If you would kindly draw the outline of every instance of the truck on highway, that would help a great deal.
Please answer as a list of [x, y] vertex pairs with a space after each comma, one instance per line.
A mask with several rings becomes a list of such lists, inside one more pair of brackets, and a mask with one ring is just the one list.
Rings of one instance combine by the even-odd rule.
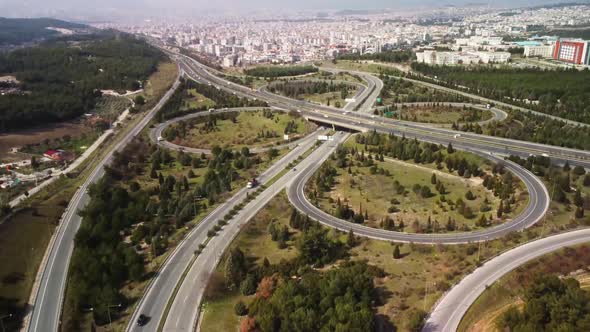
[[162, 136], [158, 136], [157, 141], [160, 142], [164, 141], [164, 138]]

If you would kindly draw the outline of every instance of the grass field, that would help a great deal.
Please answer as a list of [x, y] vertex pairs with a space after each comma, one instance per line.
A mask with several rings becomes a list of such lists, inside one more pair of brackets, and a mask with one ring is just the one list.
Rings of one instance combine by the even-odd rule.
[[173, 83], [178, 73], [178, 68], [176, 64], [172, 62], [163, 62], [158, 65], [158, 70], [153, 74], [150, 77], [144, 88], [144, 92], [140, 94], [144, 96], [146, 100], [146, 104], [140, 107], [143, 111], [149, 109], [155, 105], [162, 96], [163, 96]]
[[[331, 106], [340, 108], [345, 106], [346, 102], [341, 98], [341, 93], [337, 91], [338, 92], [329, 92], [321, 94], [303, 94], [297, 98], [305, 100], [315, 103], [326, 106]], [[354, 92], [350, 94], [354, 96]]]
[[488, 120], [493, 116], [491, 112], [477, 109], [472, 109], [470, 110], [457, 107], [437, 106], [429, 106], [427, 107], [403, 107], [401, 110], [401, 114], [402, 118], [410, 121], [419, 122], [441, 124], [463, 123], [470, 122], [478, 122]]
[[207, 108], [211, 108], [215, 106], [215, 102], [208, 98], [198, 93], [197, 93], [196, 89], [190, 89], [188, 91], [192, 97], [187, 99], [186, 98], [185, 104], [186, 102], [186, 108], [199, 108], [203, 107]]
[[[404, 232], [422, 232], [429, 217], [433, 224], [435, 233], [437, 228], [442, 232], [449, 218], [456, 220], [456, 231], [462, 231], [480, 228], [476, 224], [482, 214], [493, 220], [492, 224], [500, 223], [516, 214], [526, 206], [529, 196], [517, 194], [518, 199], [511, 213], [502, 220], [496, 218], [495, 213], [500, 203], [500, 199], [494, 196], [492, 191], [488, 190], [483, 186], [481, 177], [464, 178], [452, 173], [448, 173], [446, 168], [439, 170], [433, 164], [425, 165], [386, 158], [384, 162], [375, 161], [377, 167], [382, 168], [390, 174], [371, 174], [369, 167], [353, 166], [350, 173], [345, 169], [338, 169], [336, 184], [329, 193], [319, 200], [320, 208], [329, 213], [334, 214], [338, 200], [349, 205], [355, 212], [366, 211], [369, 218], [364, 222], [367, 226], [379, 228], [381, 221], [389, 216], [398, 224], [403, 220], [405, 227]], [[469, 219], [459, 213], [454, 204], [460, 198], [473, 212], [473, 216]], [[431, 187], [432, 196], [427, 198], [412, 190], [415, 184]], [[442, 195], [438, 193], [431, 181], [432, 174], [446, 187], [446, 194]], [[479, 164], [485, 165], [484, 161], [474, 155], [458, 152]], [[344, 145], [355, 146], [360, 150], [364, 148], [351, 139]], [[480, 208], [486, 200], [490, 211], [480, 212]], [[406, 189], [400, 193], [397, 189], [396, 180]], [[468, 191], [472, 192], [476, 198], [470, 200], [465, 197]], [[481, 166], [484, 170], [490, 166]]]
[[[206, 124], [198, 124], [189, 130], [185, 138], [175, 142], [181, 145], [198, 148], [211, 148], [214, 146], [226, 146], [237, 150], [243, 147], [257, 147], [272, 146], [284, 142], [283, 133], [289, 121], [295, 121], [296, 125], [296, 132], [290, 134], [290, 138], [297, 136], [301, 136], [314, 130], [314, 125], [304, 120], [300, 117], [294, 117], [288, 114], [280, 112], [272, 112], [272, 118], [264, 116], [262, 111], [256, 112], [240, 112], [237, 117], [235, 123], [230, 120], [217, 120], [217, 125], [211, 130], [206, 130]], [[272, 135], [265, 135], [268, 133]]]

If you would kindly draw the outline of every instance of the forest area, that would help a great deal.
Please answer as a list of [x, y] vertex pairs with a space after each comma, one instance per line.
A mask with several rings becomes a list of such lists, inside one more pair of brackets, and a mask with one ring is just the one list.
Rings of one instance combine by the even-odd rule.
[[338, 60], [369, 60], [385, 62], [394, 63], [408, 62], [414, 58], [414, 53], [409, 50], [407, 51], [386, 51], [372, 54], [370, 53], [365, 54], [353, 53], [344, 54], [337, 57]]
[[431, 77], [437, 77], [437, 84], [452, 87], [464, 86], [482, 96], [496, 100], [506, 102], [545, 113], [580, 122], [590, 123], [590, 70], [586, 69], [581, 71], [574, 69], [545, 70], [534, 68], [523, 69], [487, 67], [435, 66], [419, 63], [412, 63], [412, 70]]
[[307, 65], [305, 66], [261, 66], [248, 69], [244, 71], [246, 75], [258, 77], [263, 77], [272, 78], [290, 76], [295, 76], [318, 72], [318, 68], [311, 66]]
[[14, 75], [18, 81], [15, 87], [17, 92], [7, 94], [0, 97], [0, 131], [25, 128], [36, 125], [63, 121], [75, 118], [92, 110], [101, 95], [100, 89], [111, 89], [120, 91], [141, 89], [148, 76], [156, 71], [158, 63], [164, 59], [163, 54], [142, 40], [121, 32], [105, 31], [96, 34], [63, 38], [34, 47], [26, 48], [0, 55], [0, 75]]

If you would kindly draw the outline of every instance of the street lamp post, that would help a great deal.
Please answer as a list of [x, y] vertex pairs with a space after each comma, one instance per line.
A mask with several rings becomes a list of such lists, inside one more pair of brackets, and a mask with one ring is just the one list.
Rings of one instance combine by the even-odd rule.
[[112, 324], [112, 322], [110, 314], [110, 308], [115, 308], [115, 307], [119, 308], [123, 305], [122, 304], [119, 304], [115, 305], [107, 305], [107, 313], [109, 321], [109, 328], [112, 332], [113, 331]]
[[5, 328], [3, 322], [3, 321], [5, 318], [9, 318], [13, 316], [12, 314], [7, 314], [9, 315], [5, 315], [1, 317], [0, 318], [0, 323], [2, 330], [2, 332], [5, 332]]

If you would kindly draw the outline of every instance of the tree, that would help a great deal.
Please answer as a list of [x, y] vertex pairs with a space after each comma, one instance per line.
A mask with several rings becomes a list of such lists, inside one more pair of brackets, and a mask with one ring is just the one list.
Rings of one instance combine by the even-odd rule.
[[234, 288], [239, 286], [241, 282], [244, 278], [247, 270], [246, 261], [245, 257], [242, 251], [238, 248], [232, 248], [226, 260], [224, 269], [225, 275], [226, 280], [229, 288]]
[[498, 218], [502, 218], [502, 217], [504, 210], [504, 206], [503, 201], [500, 201], [499, 208], [498, 206], [497, 212], [497, 216]]
[[257, 288], [257, 284], [256, 277], [252, 274], [248, 274], [245, 279], [241, 282], [240, 289], [241, 293], [246, 296], [251, 295], [255, 293]]
[[235, 314], [239, 316], [243, 316], [247, 314], [248, 312], [248, 310], [246, 306], [243, 301], [240, 300], [235, 304], [234, 309]]
[[431, 180], [431, 184], [435, 185], [437, 184], [437, 180], [436, 175], [435, 173], [432, 173]]
[[352, 229], [350, 229], [348, 233], [347, 240], [347, 245], [352, 248], [352, 247], [356, 246], [357, 240]]
[[453, 154], [455, 150], [454, 149], [451, 143], [449, 141], [448, 147], [447, 145], [447, 150], [448, 154]]
[[144, 96], [140, 95], [137, 95], [134, 99], [135, 104], [140, 105], [144, 105], [146, 101], [145, 100]]
[[395, 245], [393, 253], [393, 258], [396, 259], [400, 259], [401, 257], [400, 248], [399, 250], [399, 245]]

